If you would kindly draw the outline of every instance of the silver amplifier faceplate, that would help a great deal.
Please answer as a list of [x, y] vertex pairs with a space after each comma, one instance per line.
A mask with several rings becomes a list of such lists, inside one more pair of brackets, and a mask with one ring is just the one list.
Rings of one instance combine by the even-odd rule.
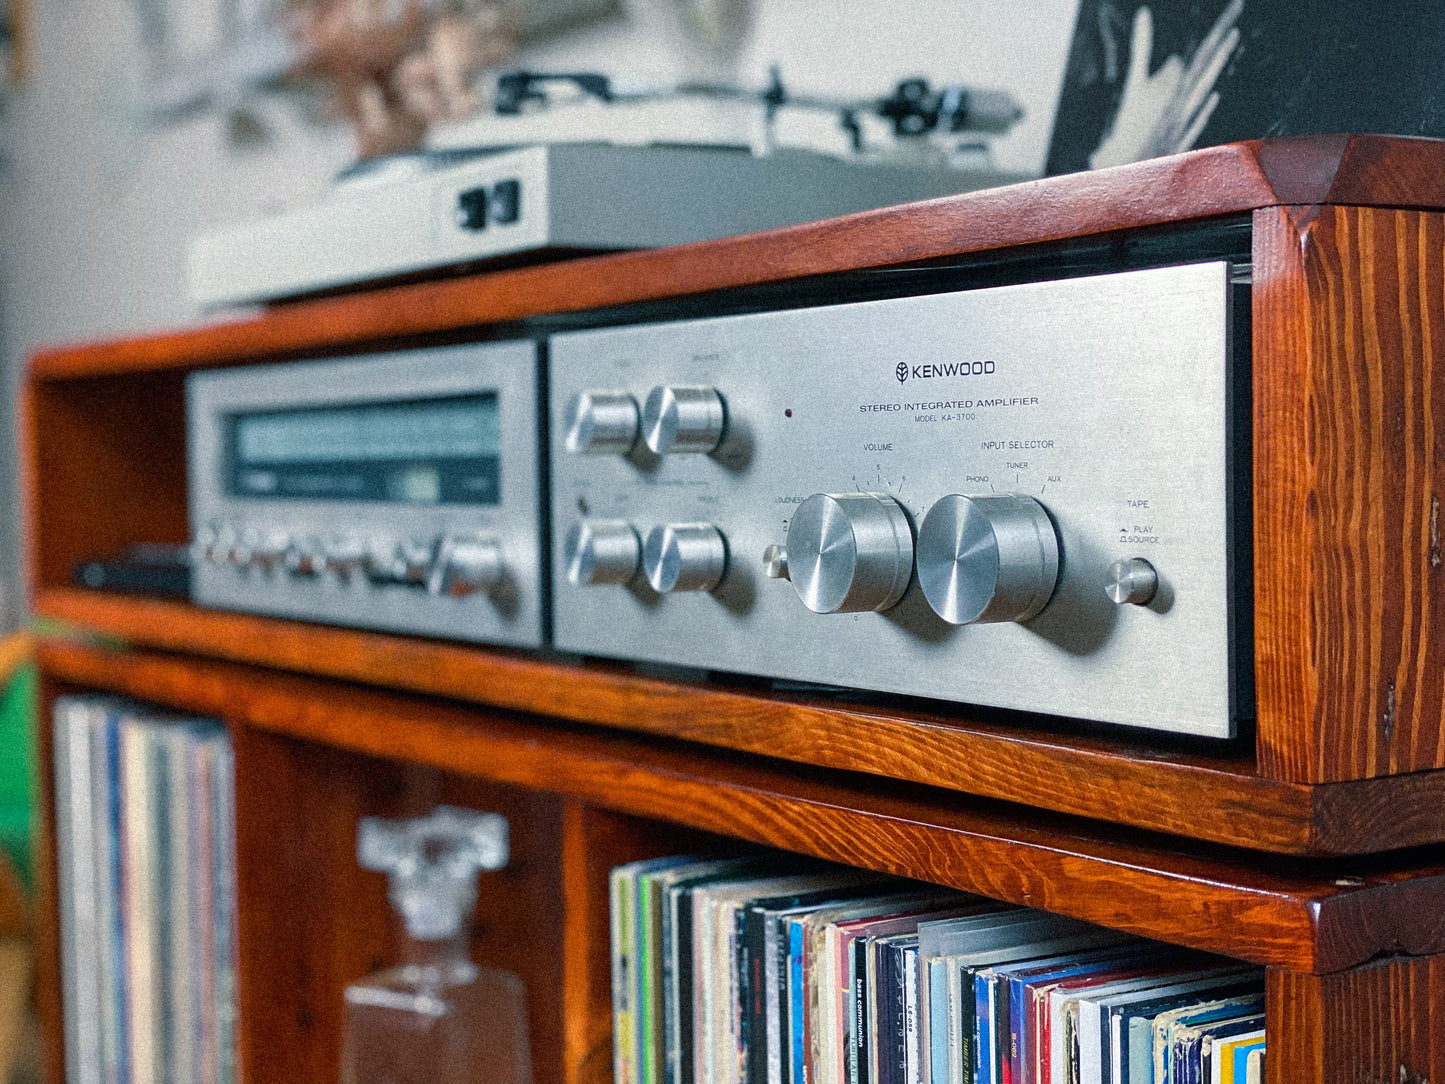
[[554, 642], [561, 649], [939, 698], [1202, 735], [1232, 736], [1226, 391], [1230, 346], [1230, 268], [1211, 263], [832, 307], [560, 335], [550, 345]]
[[[199, 604], [338, 624], [520, 646], [543, 645], [545, 602], [543, 595], [536, 346], [528, 341], [428, 349], [372, 356], [194, 374], [187, 384], [190, 510], [196, 553], [192, 593]], [[236, 496], [227, 480], [234, 443], [228, 432], [236, 417], [261, 415], [289, 419], [336, 408], [340, 424], [357, 420], [347, 409], [432, 402], [487, 401], [488, 440], [496, 445], [498, 465], [487, 476], [493, 489], [484, 500], [438, 500], [436, 471], [425, 463], [408, 468], [406, 454], [442, 456], [425, 443], [447, 440], [418, 424], [391, 419], [387, 436], [375, 431], [336, 437], [375, 456], [378, 441], [391, 440], [399, 446], [394, 471], [402, 490], [383, 499], [313, 499], [254, 495]], [[316, 442], [333, 438], [312, 428], [290, 454], [317, 458]]]

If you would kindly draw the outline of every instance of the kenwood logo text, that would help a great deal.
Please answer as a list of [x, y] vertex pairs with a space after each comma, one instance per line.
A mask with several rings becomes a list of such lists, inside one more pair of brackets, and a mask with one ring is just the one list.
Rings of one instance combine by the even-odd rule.
[[926, 379], [942, 377], [966, 377], [991, 374], [995, 372], [995, 361], [982, 361], [941, 364], [927, 364], [911, 366], [903, 362], [898, 363], [894, 371], [895, 376], [901, 384], [910, 379]]

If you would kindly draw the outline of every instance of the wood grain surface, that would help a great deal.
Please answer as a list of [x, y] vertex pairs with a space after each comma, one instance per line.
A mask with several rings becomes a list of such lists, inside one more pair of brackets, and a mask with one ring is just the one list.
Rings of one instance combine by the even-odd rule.
[[183, 395], [181, 374], [166, 374], [80, 381], [58, 386], [33, 383], [25, 389], [22, 404], [22, 495], [26, 508], [27, 553], [35, 585], [68, 583], [73, 564], [83, 559], [118, 556], [125, 545], [136, 542], [178, 543], [188, 541]]
[[1385, 959], [1342, 973], [1319, 976], [1269, 969], [1266, 982], [1267, 1080], [1270, 1084], [1424, 1084], [1445, 1079], [1445, 1029], [1440, 1018], [1445, 1001], [1445, 957]]
[[944, 714], [660, 680], [613, 666], [553, 660], [469, 646], [201, 609], [178, 603], [59, 588], [37, 594], [36, 613], [134, 643], [447, 697], [515, 710], [662, 734], [809, 764], [901, 779], [1204, 840], [1297, 854], [1351, 854], [1445, 841], [1445, 773], [1433, 772], [1315, 787], [1279, 782], [1259, 774], [1247, 752], [1224, 757], [1170, 748], [1156, 738], [1065, 728], [1020, 716], [997, 721], [972, 718], [966, 708]]
[[1255, 501], [1255, 615], [1260, 771], [1275, 778], [1311, 782], [1364, 778], [1445, 767], [1445, 599], [1439, 502], [1445, 491], [1445, 225], [1440, 215], [1364, 208], [1325, 207], [1262, 212], [1256, 216], [1254, 309]]
[[[1386, 951], [1422, 954], [1445, 951], [1445, 867], [1417, 857], [1396, 866], [1369, 859], [1318, 866], [1216, 848], [1044, 813], [846, 773], [802, 770], [751, 757], [545, 721], [217, 662], [43, 640], [38, 657], [47, 671], [70, 682], [146, 697], [275, 735], [506, 785], [533, 788], [625, 813], [929, 881], [1074, 916], [1118, 929], [1295, 970], [1326, 972], [1351, 967]], [[256, 838], [282, 831], [284, 802], [258, 803], [254, 811], [275, 821]]]
[[1267, 206], [1334, 202], [1424, 208], [1445, 208], [1445, 142], [1371, 136], [1319, 136], [1234, 144], [1087, 173], [1056, 177], [763, 233], [660, 250], [585, 259], [275, 307], [268, 314], [114, 343], [48, 349], [32, 360], [31, 375], [46, 380], [119, 372], [224, 364], [477, 327], [526, 318], [856, 269], [903, 264], [965, 253], [1248, 211]]

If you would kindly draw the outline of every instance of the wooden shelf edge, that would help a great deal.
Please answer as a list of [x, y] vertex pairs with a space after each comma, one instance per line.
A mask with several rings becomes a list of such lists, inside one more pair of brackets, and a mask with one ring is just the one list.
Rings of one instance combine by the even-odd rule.
[[258, 672], [235, 664], [43, 639], [37, 652], [42, 670], [53, 680], [122, 693], [292, 738], [545, 791], [599, 806], [946, 885], [1057, 912], [1138, 934], [1291, 970], [1322, 974], [1353, 967], [1385, 952], [1422, 955], [1445, 950], [1445, 931], [1433, 919], [1445, 906], [1445, 865], [1379, 872], [1366, 862], [1358, 878], [1298, 871], [1301, 865], [1237, 853], [1200, 857], [1176, 839], [1117, 832], [1071, 818], [951, 798], [938, 792], [829, 772], [800, 773], [756, 760], [631, 736], [601, 733], [306, 677]]
[[618, 668], [570, 663], [476, 647], [209, 610], [182, 603], [52, 587], [37, 593], [35, 613], [130, 643], [334, 678], [594, 724], [644, 731], [808, 764], [879, 775], [1216, 842], [1294, 853], [1379, 850], [1378, 832], [1395, 848], [1445, 837], [1413, 824], [1402, 825], [1395, 809], [1385, 823], [1363, 825], [1353, 802], [1350, 815], [1321, 820], [1312, 788], [1259, 778], [1248, 760], [1151, 753], [1145, 740], [1112, 742], [909, 712], [663, 681]]
[[796, 762], [882, 776], [1218, 843], [1289, 854], [1334, 855], [1370, 853], [1445, 841], [1445, 771], [1314, 786], [1282, 782], [1259, 775], [1250, 759], [1178, 754], [1149, 748], [1150, 735], [1112, 741], [938, 715], [665, 681], [625, 670], [428, 640], [208, 610], [183, 603], [65, 588], [47, 588], [36, 594], [35, 613], [94, 633], [149, 647], [196, 654], [594, 724], [658, 734]]
[[49, 380], [174, 368], [203, 360], [213, 365], [325, 347], [333, 351], [364, 343], [759, 284], [870, 267], [895, 265], [1003, 247], [1249, 211], [1276, 205], [1345, 202], [1361, 205], [1424, 208], [1445, 206], [1437, 180], [1445, 165], [1445, 142], [1378, 136], [1311, 136], [1230, 144], [1093, 172], [1054, 177], [771, 231], [672, 248], [586, 258], [278, 306], [258, 316], [117, 342], [45, 349], [32, 359], [31, 378]]

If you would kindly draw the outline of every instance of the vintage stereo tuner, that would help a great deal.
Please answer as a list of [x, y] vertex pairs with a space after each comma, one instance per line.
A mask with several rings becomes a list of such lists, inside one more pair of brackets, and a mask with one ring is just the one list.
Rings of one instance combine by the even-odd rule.
[[204, 605], [340, 624], [501, 644], [536, 646], [543, 644], [546, 615], [542, 566], [536, 346], [529, 342], [507, 342], [195, 374], [188, 383], [191, 523], [195, 532], [193, 599]]

